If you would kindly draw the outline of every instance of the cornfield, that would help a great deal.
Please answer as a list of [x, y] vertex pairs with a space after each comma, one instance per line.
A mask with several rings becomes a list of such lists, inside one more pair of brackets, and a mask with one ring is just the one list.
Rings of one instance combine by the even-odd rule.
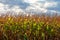
[[30, 17], [31, 16], [26, 17], [28, 16], [23, 17], [21, 16], [15, 17], [9, 16], [11, 17], [7, 16], [4, 16], [6, 17], [0, 17], [0, 40], [60, 40], [60, 16], [56, 16], [52, 17], [48, 16], [32, 16]]

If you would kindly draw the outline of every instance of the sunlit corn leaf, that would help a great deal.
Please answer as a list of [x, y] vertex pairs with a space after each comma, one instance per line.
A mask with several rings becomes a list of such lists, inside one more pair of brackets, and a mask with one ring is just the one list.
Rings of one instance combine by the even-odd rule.
[[54, 32], [54, 29], [51, 29], [51, 32]]
[[41, 36], [42, 36], [42, 40], [45, 40], [45, 35], [42, 31]]
[[43, 26], [44, 22], [39, 22], [39, 25], [42, 26]]
[[45, 35], [42, 31], [42, 37], [46, 36]]
[[26, 30], [27, 26], [27, 24], [24, 24], [23, 27], [24, 30]]
[[9, 17], [8, 20], [9, 22], [11, 19], [11, 17]]
[[33, 26], [36, 26], [36, 23], [34, 23]]
[[52, 34], [53, 30], [54, 29], [50, 27], [52, 26], [47, 25], [46, 27], [46, 31], [47, 31], [49, 35]]
[[46, 29], [49, 30], [49, 25], [47, 25]]
[[37, 25], [37, 30], [40, 30], [41, 28], [41, 26], [39, 25]]

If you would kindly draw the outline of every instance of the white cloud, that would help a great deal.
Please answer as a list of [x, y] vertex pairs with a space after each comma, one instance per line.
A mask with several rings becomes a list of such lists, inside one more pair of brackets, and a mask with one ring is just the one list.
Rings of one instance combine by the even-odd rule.
[[0, 13], [5, 13], [8, 8], [9, 8], [8, 5], [6, 5], [2, 3], [0, 3]]
[[47, 1], [45, 0], [39, 0], [42, 1]]
[[[33, 2], [33, 0], [29, 1], [26, 0], [28, 3], [32, 1], [33, 3], [30, 3], [30, 6], [29, 6], [26, 8], [27, 11], [42, 12], [45, 13], [48, 12], [48, 11], [53, 12], [46, 8], [52, 8], [52, 7], [57, 7], [57, 4], [59, 4], [57, 2], [52, 2], [53, 1], [50, 2], [46, 0], [37, 0], [37, 1]], [[40, 1], [39, 3], [38, 1]], [[42, 2], [41, 2], [42, 1]]]
[[24, 0], [24, 2], [31, 3], [35, 3], [41, 1], [47, 1], [45, 0]]
[[12, 7], [11, 10], [12, 11], [17, 12], [15, 13], [23, 12], [22, 8], [21, 10], [19, 6], [16, 5]]
[[[14, 6], [10, 8], [8, 7], [10, 6], [2, 3], [0, 3], [0, 14], [4, 13], [2, 14], [4, 14], [10, 11], [10, 12], [13, 12], [17, 14], [20, 12], [25, 12], [17, 5]], [[12, 13], [12, 14], [13, 14], [14, 13]]]
[[33, 6], [30, 6], [27, 8], [26, 9], [27, 12], [31, 12], [31, 11], [39, 13], [40, 12], [46, 13], [47, 11], [48, 10], [44, 8], [40, 8], [42, 7], [35, 5], [31, 5]]
[[[27, 7], [26, 10], [27, 11], [31, 12], [29, 11], [31, 11], [39, 13], [40, 12], [46, 13], [47, 11], [46, 7], [45, 9], [44, 7], [44, 3], [43, 3], [35, 2], [37, 3], [29, 4], [31, 5]], [[41, 0], [39, 1], [43, 1], [45, 0]]]
[[35, 3], [40, 0], [24, 0], [24, 2], [31, 3]]
[[[48, 8], [56, 7], [57, 6], [57, 2], [53, 2], [51, 1], [50, 2], [46, 0], [25, 0], [23, 2], [29, 3], [31, 5], [29, 6], [25, 9], [28, 12], [29, 10], [30, 12], [33, 11], [33, 12], [43, 12], [43, 13], [49, 12], [50, 10], [47, 9]], [[0, 3], [0, 13], [2, 13], [2, 12], [4, 13], [8, 11], [12, 11], [18, 14], [19, 12], [25, 12], [20, 8], [20, 5], [14, 5], [13, 7], [9, 8], [10, 5], [7, 5], [2, 3]], [[5, 2], [4, 0], [3, 1], [1, 0], [0, 1]], [[53, 12], [55, 12], [54, 10]], [[8, 0], [5, 0], [8, 1]], [[17, 0], [16, 0], [17, 1]], [[8, 4], [8, 3], [7, 4]], [[51, 11], [52, 12], [52, 11]]]
[[56, 7], [57, 6], [57, 2], [45, 2], [44, 6], [45, 8], [52, 7]]

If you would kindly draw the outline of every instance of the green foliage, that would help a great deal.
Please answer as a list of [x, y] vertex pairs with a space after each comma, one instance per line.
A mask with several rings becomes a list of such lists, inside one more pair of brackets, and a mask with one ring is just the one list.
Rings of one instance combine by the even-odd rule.
[[[30, 38], [31, 40], [33, 40], [33, 39], [35, 40], [35, 39], [39, 39], [39, 37], [42, 38], [42, 40], [45, 40], [45, 37], [48, 35], [50, 36], [51, 35], [55, 34], [55, 31], [54, 30], [57, 30], [53, 28], [54, 26], [56, 27], [55, 24], [53, 24], [53, 22], [51, 24], [47, 24], [44, 22], [43, 21], [36, 22], [37, 20], [35, 21], [36, 20], [24, 19], [22, 18], [23, 21], [21, 21], [20, 20], [16, 22], [15, 21], [14, 22], [12, 18], [9, 18], [6, 23], [3, 24], [3, 28], [4, 29], [3, 32], [5, 32], [6, 33], [6, 31], [9, 31], [9, 29], [11, 34], [8, 35], [13, 35], [13, 36], [11, 36], [13, 38], [14, 35], [16, 37], [17, 36], [18, 38], [21, 38], [22, 40], [28, 40]], [[9, 37], [6, 35], [9, 40]], [[47, 35], [44, 34], [47, 34]], [[0, 23], [1, 24], [1, 23]], [[53, 24], [53, 25], [52, 25]], [[58, 25], [59, 26], [59, 25]], [[11, 33], [12, 32], [12, 33]]]

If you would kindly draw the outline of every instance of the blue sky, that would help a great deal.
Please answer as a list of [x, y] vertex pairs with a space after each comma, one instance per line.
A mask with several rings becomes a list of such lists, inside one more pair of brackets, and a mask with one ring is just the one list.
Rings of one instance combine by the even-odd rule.
[[39, 13], [41, 12], [46, 13], [51, 12], [51, 13], [55, 12], [60, 13], [60, 0], [0, 0], [0, 12], [2, 12], [13, 11], [17, 13], [22, 12], [31, 12], [36, 13], [34, 12]]

